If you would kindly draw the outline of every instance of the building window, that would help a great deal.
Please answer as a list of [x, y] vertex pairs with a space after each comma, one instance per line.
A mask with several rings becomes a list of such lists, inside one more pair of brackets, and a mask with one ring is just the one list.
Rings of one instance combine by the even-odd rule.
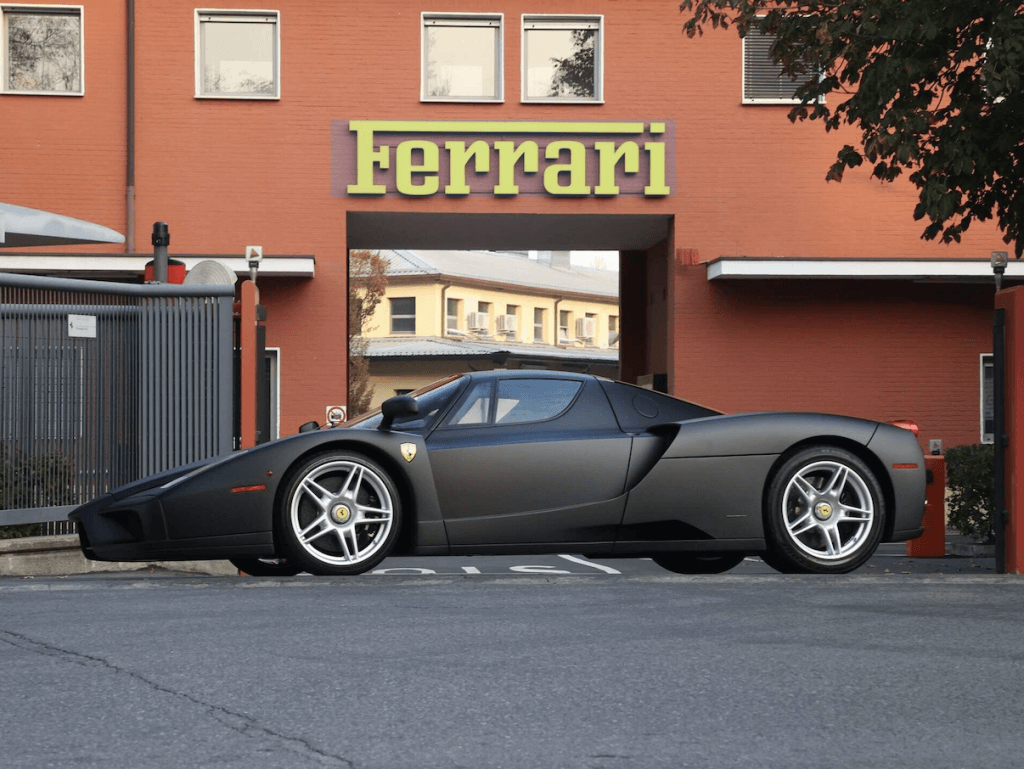
[[558, 344], [566, 344], [570, 342], [570, 332], [572, 317], [570, 311], [560, 310], [559, 315], [558, 340]]
[[84, 91], [84, 59], [83, 8], [79, 6], [2, 6], [3, 48], [0, 64], [3, 92], [26, 94], [67, 95], [82, 95]]
[[523, 101], [588, 102], [601, 102], [603, 98], [603, 49], [601, 17], [523, 16]]
[[619, 342], [618, 316], [614, 315], [609, 315], [608, 324], [608, 346], [611, 347]]
[[280, 43], [278, 11], [208, 11], [196, 10], [196, 96], [208, 98], [275, 99], [280, 97]]
[[416, 301], [414, 297], [390, 299], [391, 334], [416, 334], [415, 305]]
[[448, 298], [446, 300], [446, 331], [458, 331], [461, 300]]
[[981, 394], [980, 405], [981, 427], [981, 444], [994, 444], [994, 369], [993, 356], [989, 354], [982, 354], [980, 358], [980, 390]]
[[743, 104], [788, 104], [801, 103], [796, 93], [805, 80], [794, 79], [783, 72], [781, 64], [774, 63], [769, 52], [776, 38], [774, 34], [764, 33], [753, 27], [743, 39]]
[[421, 100], [427, 101], [502, 101], [502, 32], [503, 16], [499, 14], [478, 14], [456, 15], [423, 13]]
[[534, 342], [538, 342], [542, 343], [545, 341], [544, 332], [544, 320], [545, 310], [542, 308], [534, 308]]

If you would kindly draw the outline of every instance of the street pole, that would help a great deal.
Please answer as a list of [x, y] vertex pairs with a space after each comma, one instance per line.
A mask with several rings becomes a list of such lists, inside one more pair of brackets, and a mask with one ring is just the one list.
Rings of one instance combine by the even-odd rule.
[[[999, 574], [1006, 574], [1006, 545], [1005, 541], [1007, 517], [1006, 506], [1005, 469], [1005, 454], [1007, 443], [1005, 418], [1005, 309], [999, 308], [994, 311], [993, 333], [993, 420], [994, 463], [993, 472], [994, 494], [992, 516], [992, 521], [995, 543], [995, 571]], [[1008, 262], [1008, 252], [991, 252], [991, 262], [994, 274], [996, 291], [1001, 290], [1001, 281]]]

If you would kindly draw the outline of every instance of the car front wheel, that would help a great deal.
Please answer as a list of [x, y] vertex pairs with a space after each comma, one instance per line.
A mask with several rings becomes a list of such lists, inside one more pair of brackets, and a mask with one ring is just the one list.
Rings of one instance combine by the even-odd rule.
[[769, 491], [766, 521], [771, 549], [767, 562], [782, 571], [809, 573], [846, 573], [863, 565], [874, 553], [881, 539], [886, 515], [884, 496], [876, 476], [859, 457], [841, 447], [817, 446], [799, 451], [786, 461], [772, 480]]
[[393, 548], [401, 525], [401, 504], [395, 485], [381, 467], [365, 456], [347, 452], [332, 452], [313, 457], [297, 468], [286, 488], [277, 523], [281, 543], [288, 556], [288, 561], [315, 575], [352, 575], [366, 572], [381, 562]]

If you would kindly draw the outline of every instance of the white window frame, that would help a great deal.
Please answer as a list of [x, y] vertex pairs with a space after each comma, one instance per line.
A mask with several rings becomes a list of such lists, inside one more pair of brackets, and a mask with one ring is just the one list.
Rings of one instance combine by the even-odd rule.
[[[258, 9], [215, 9], [203, 8], [194, 10], [194, 18], [195, 98], [207, 100], [246, 100], [271, 101], [280, 100], [282, 91], [281, 74], [281, 14], [278, 10]], [[270, 94], [245, 93], [241, 94], [223, 93], [203, 93], [203, 66], [202, 25], [208, 16], [223, 17], [222, 21], [252, 22], [273, 23], [275, 28], [273, 65], [274, 69], [274, 92]]]
[[[555, 14], [523, 14], [521, 24], [521, 103], [550, 104], [604, 104], [604, 46], [605, 28], [604, 15]], [[527, 39], [528, 25], [534, 25], [532, 29], [570, 29], [583, 28], [588, 25], [596, 25], [597, 35], [595, 46], [595, 93], [593, 97], [527, 97]]]
[[[795, 97], [785, 98], [774, 97], [766, 98], [751, 96], [747, 96], [747, 80], [748, 58], [747, 54], [748, 42], [754, 35], [774, 40], [776, 36], [760, 32], [756, 27], [752, 27], [747, 36], [742, 39], [742, 52], [741, 83], [742, 105], [791, 105], [802, 104], [801, 99]], [[781, 80], [787, 76], [781, 71], [781, 67], [772, 62], [767, 48], [764, 53], [767, 58], [763, 66], [767, 66], [775, 70], [774, 74]], [[799, 87], [800, 83], [794, 81], [794, 90]], [[767, 42], [770, 49], [771, 42]]]
[[[985, 432], [985, 401], [986, 379], [985, 374], [986, 366], [994, 367], [994, 358], [992, 353], [983, 353], [979, 355], [979, 411], [980, 423], [979, 427], [980, 443], [985, 444], [994, 444], [994, 434]], [[993, 401], [994, 399], [994, 369], [993, 371]]]
[[[422, 12], [420, 37], [421, 53], [420, 102], [494, 103], [504, 103], [504, 13], [466, 13]], [[485, 27], [497, 28], [495, 59], [495, 94], [494, 98], [480, 97], [434, 96], [427, 93], [427, 73], [428, 67], [426, 37], [428, 26], [460, 26], [459, 22], [463, 22], [462, 26]]]
[[[82, 5], [3, 3], [0, 7], [0, 33], [3, 37], [0, 43], [0, 93], [17, 95], [79, 97], [85, 94], [85, 30], [84, 9]], [[9, 37], [7, 20], [9, 12], [48, 13], [70, 15], [77, 14], [79, 21], [79, 57], [80, 61], [79, 90], [73, 91], [25, 90], [8, 88], [7, 83], [8, 74], [7, 69]]]

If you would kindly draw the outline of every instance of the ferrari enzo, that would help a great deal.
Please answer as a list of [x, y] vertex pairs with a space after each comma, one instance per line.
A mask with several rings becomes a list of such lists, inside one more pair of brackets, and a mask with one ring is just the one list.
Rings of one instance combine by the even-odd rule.
[[602, 558], [649, 557], [668, 570], [687, 574], [724, 572], [754, 553], [782, 572], [846, 573], [864, 564], [881, 542], [907, 540], [921, 534], [926, 478], [922, 452], [913, 432], [900, 426], [841, 416], [809, 413], [725, 414], [663, 394], [588, 375], [559, 372], [497, 370], [452, 376], [413, 393], [388, 399], [379, 410], [335, 428], [309, 424], [296, 435], [171, 470], [119, 488], [73, 511], [84, 552], [91, 559], [130, 561], [226, 558], [251, 575], [348, 575], [366, 572], [391, 555], [579, 553]]

